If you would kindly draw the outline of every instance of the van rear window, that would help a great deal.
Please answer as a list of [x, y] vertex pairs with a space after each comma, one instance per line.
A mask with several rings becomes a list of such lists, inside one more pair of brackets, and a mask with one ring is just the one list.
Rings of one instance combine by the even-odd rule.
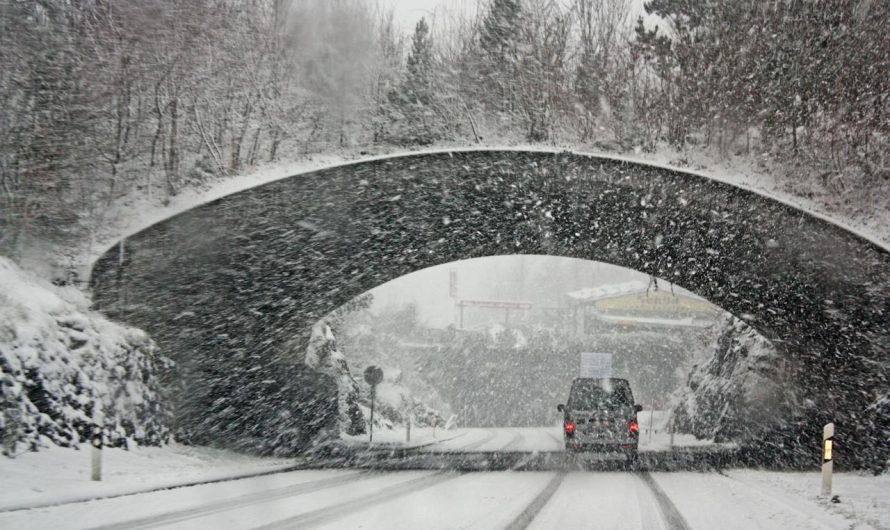
[[606, 388], [594, 382], [576, 384], [573, 388], [569, 399], [568, 408], [576, 410], [586, 410], [616, 408], [616, 407], [633, 405], [629, 390], [626, 386], [620, 385], [615, 385], [610, 388]]

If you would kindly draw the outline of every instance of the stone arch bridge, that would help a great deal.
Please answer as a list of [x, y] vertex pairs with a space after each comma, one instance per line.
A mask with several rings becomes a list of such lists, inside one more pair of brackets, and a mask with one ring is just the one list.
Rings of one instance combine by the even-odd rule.
[[174, 380], [177, 428], [190, 440], [272, 450], [304, 446], [330, 415], [331, 383], [300, 364], [312, 323], [360, 294], [387, 281], [427, 267], [468, 258], [510, 254], [543, 254], [608, 262], [667, 279], [703, 297], [749, 323], [778, 347], [793, 369], [790, 380], [801, 407], [779, 435], [793, 444], [817, 448], [818, 423], [830, 419], [838, 422], [839, 440], [863, 453], [887, 443], [887, 413], [874, 404], [887, 396], [890, 358], [890, 252], [830, 222], [765, 196], [694, 174], [636, 163], [563, 152], [475, 150], [417, 154], [352, 163], [297, 175], [218, 199], [151, 226], [110, 249], [94, 266], [91, 282], [96, 306], [111, 317], [147, 330], [178, 366]]

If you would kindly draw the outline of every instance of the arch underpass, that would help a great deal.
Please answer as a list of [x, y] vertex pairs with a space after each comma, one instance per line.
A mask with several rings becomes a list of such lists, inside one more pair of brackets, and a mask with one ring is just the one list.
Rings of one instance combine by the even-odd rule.
[[[414, 271], [462, 259], [509, 254], [543, 254], [608, 262], [672, 281], [746, 321], [778, 347], [788, 362], [800, 408], [781, 434], [789, 443], [818, 448], [815, 434], [824, 420], [838, 422], [839, 442], [861, 453], [886, 445], [887, 416], [871, 405], [888, 390], [887, 364], [890, 339], [890, 254], [884, 249], [829, 222], [759, 194], [693, 174], [640, 164], [563, 152], [455, 151], [379, 159], [334, 167], [279, 180], [205, 204], [143, 230], [107, 252], [94, 267], [91, 279], [96, 306], [111, 317], [145, 329], [179, 365], [177, 398], [191, 405], [180, 407], [177, 422], [199, 441], [238, 445], [242, 439], [259, 440], [289, 418], [295, 426], [319, 423], [313, 428], [263, 441], [270, 450], [288, 444], [305, 444], [329, 410], [331, 383], [300, 364], [312, 323], [370, 288]], [[282, 416], [282, 401], [317, 397], [317, 401]]]

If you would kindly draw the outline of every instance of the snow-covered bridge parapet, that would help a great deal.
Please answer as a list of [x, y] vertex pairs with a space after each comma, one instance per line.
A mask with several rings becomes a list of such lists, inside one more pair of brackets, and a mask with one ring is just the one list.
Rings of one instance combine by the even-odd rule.
[[[597, 260], [631, 268], [672, 281], [740, 317], [779, 346], [788, 362], [801, 417], [836, 420], [840, 432], [860, 434], [848, 444], [879, 438], [867, 408], [887, 390], [890, 337], [890, 254], [883, 248], [828, 221], [756, 193], [696, 175], [670, 169], [569, 153], [476, 150], [430, 153], [360, 162], [297, 175], [216, 200], [150, 227], [112, 249], [95, 265], [92, 280], [96, 304], [109, 315], [148, 330], [167, 353], [188, 368], [187, 359], [224, 360], [226, 368], [204, 373], [206, 383], [225, 378], [205, 400], [210, 404], [235, 391], [262, 392], [276, 376], [262, 368], [301, 359], [312, 323], [354, 297], [393, 278], [431, 266], [467, 258], [511, 254], [543, 254]], [[810, 440], [792, 424], [786, 434], [806, 445]], [[299, 344], [298, 351], [288, 351], [286, 344]]]

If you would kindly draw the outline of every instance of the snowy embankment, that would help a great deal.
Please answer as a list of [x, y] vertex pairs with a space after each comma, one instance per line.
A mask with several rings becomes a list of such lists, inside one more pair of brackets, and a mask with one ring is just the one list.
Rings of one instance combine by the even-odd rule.
[[118, 200], [110, 213], [104, 226], [96, 227], [94, 243], [76, 260], [79, 264], [82, 279], [88, 279], [90, 267], [107, 249], [118, 241], [163, 220], [213, 200], [287, 177], [337, 166], [414, 154], [444, 152], [456, 150], [503, 150], [553, 152], [568, 150], [578, 154], [603, 157], [658, 166], [692, 173], [721, 182], [732, 184], [772, 198], [830, 221], [890, 250], [890, 210], [879, 209], [867, 215], [845, 208], [834, 194], [827, 193], [802, 195], [788, 191], [788, 186], [772, 172], [766, 169], [758, 169], [752, 159], [739, 157], [729, 160], [717, 160], [704, 153], [686, 153], [682, 155], [669, 148], [652, 153], [623, 154], [591, 151], [582, 146], [565, 145], [545, 146], [530, 144], [490, 145], [451, 145], [443, 144], [435, 148], [409, 151], [385, 149], [370, 155], [365, 147], [351, 151], [320, 154], [296, 160], [281, 161], [256, 168], [251, 172], [210, 182], [203, 187], [186, 190], [176, 196], [164, 201], [134, 194], [125, 196]]
[[104, 418], [101, 424], [106, 444], [116, 446], [139, 444], [158, 445], [169, 439], [168, 413], [159, 389], [158, 370], [168, 365], [148, 336], [141, 331], [116, 324], [88, 309], [89, 304], [81, 292], [72, 287], [60, 288], [30, 276], [6, 258], [0, 257], [0, 433], [3, 454], [12, 457], [50, 445], [68, 446], [77, 445], [89, 439], [93, 429], [95, 404], [99, 405]]
[[90, 481], [90, 445], [83, 444], [76, 450], [54, 447], [35, 453], [24, 454], [14, 459], [0, 458], [0, 474], [3, 478], [3, 487], [0, 491], [0, 511], [80, 501], [183, 486], [198, 483], [213, 482], [285, 470], [293, 467], [297, 461], [290, 459], [255, 457], [224, 450], [171, 444], [161, 447], [135, 447], [130, 450], [108, 449], [103, 450], [103, 476], [101, 482]]

